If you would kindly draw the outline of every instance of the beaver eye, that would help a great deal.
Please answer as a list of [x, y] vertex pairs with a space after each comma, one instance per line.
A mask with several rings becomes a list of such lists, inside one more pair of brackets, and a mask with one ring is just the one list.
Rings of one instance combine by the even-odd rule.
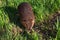
[[27, 20], [22, 20], [25, 21]]

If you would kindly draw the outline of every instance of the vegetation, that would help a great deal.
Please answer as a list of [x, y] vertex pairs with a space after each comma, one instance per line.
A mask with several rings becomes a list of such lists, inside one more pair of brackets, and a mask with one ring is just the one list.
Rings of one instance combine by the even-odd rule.
[[[60, 0], [0, 0], [0, 40], [44, 40], [45, 39], [45, 40], [60, 40], [60, 18], [59, 17], [60, 16], [60, 13], [59, 16], [56, 13], [57, 12], [60, 11]], [[25, 31], [25, 32], [22, 32], [22, 33], [20, 32], [17, 27], [21, 27], [22, 28], [22, 25], [18, 22], [18, 16], [15, 15], [18, 13], [18, 9], [17, 8], [20, 3], [22, 3], [22, 2], [27, 2], [31, 4], [36, 18], [35, 26], [34, 25], [33, 32], [32, 33], [29, 33]], [[57, 15], [54, 19], [54, 15]], [[39, 32], [37, 32], [37, 29]], [[54, 20], [56, 20], [55, 22]], [[39, 30], [38, 28], [40, 28]], [[49, 21], [50, 20], [50, 22]], [[51, 21], [51, 20], [53, 20]], [[53, 17], [53, 18], [52, 17]], [[54, 22], [53, 21], [54, 21]], [[53, 23], [52, 23], [53, 22]], [[14, 28], [14, 29], [13, 29]]]

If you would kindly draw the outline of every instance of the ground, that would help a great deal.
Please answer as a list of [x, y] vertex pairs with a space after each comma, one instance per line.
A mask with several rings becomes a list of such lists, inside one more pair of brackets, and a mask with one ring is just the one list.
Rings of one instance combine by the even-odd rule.
[[[60, 9], [60, 0], [0, 0], [0, 40], [60, 40], [60, 11], [59, 13]], [[21, 24], [20, 24], [18, 20], [20, 20], [17, 18], [19, 18], [16, 14], [18, 13], [18, 9], [17, 8], [20, 3], [23, 3], [21, 2], [26, 2], [30, 3], [33, 9], [34, 14], [36, 18], [34, 28], [33, 26], [33, 30], [30, 34], [28, 31], [24, 31], [24, 29]]]

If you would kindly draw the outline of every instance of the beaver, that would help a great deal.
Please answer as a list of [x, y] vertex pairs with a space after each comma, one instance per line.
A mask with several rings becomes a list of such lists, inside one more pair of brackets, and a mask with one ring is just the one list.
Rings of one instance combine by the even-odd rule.
[[20, 4], [19, 3], [18, 10], [20, 18], [20, 19], [21, 24], [26, 28], [24, 29], [31, 30], [32, 30], [32, 26], [33, 27], [35, 22], [35, 18], [32, 8], [30, 4], [26, 2], [24, 2]]

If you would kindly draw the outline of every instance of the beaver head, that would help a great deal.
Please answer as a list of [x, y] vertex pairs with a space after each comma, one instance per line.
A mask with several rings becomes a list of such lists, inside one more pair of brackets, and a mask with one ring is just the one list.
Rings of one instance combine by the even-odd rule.
[[18, 7], [19, 14], [20, 18], [20, 21], [25, 28], [29, 30], [31, 30], [34, 24], [35, 20], [34, 14], [32, 8], [30, 4], [26, 2], [21, 3]]

